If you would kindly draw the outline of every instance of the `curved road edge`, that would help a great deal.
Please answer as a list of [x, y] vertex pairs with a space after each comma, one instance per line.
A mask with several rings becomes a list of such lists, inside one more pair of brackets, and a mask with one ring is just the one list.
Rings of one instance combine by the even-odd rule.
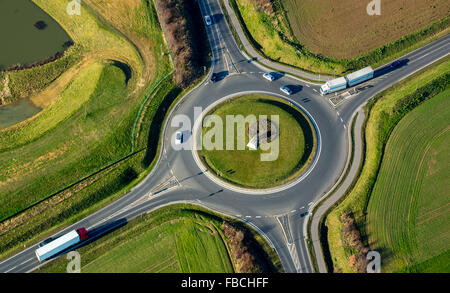
[[[318, 268], [320, 273], [327, 273], [327, 269], [324, 258], [320, 238], [320, 223], [323, 217], [334, 204], [343, 197], [348, 189], [357, 177], [360, 170], [360, 166], [363, 158], [363, 148], [364, 148], [362, 140], [363, 130], [362, 132], [365, 119], [365, 113], [362, 105], [352, 116], [351, 122], [357, 114], [357, 117], [354, 127], [348, 127], [348, 148], [349, 148], [346, 166], [339, 179], [327, 194], [326, 194], [311, 207], [311, 211], [317, 208], [312, 217], [308, 219], [311, 223], [311, 231], [307, 230], [311, 239]], [[354, 132], [354, 148], [352, 152], [352, 132]], [[353, 160], [349, 166], [352, 156]], [[308, 225], [309, 223], [304, 224]]]
[[229, 2], [227, 0], [223, 0], [223, 5], [225, 8], [232, 26], [238, 37], [240, 42], [244, 48], [245, 52], [242, 49], [241, 52], [244, 56], [252, 55], [247, 59], [257, 58], [256, 61], [258, 64], [266, 67], [272, 69], [282, 71], [294, 78], [298, 79], [299, 78], [304, 82], [325, 82], [332, 79], [332, 76], [311, 73], [285, 65], [271, 61], [265, 58], [258, 53], [250, 43], [248, 39], [243, 30], [234, 10], [230, 6]]

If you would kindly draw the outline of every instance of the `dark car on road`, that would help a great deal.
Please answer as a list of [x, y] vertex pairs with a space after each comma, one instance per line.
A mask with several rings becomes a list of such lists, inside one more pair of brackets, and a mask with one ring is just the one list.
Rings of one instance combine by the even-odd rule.
[[51, 237], [46, 239], [40, 243], [39, 244], [38, 246], [41, 247], [53, 241], [55, 239]]
[[396, 68], [401, 66], [402, 64], [402, 62], [398, 60], [394, 61], [393, 63], [391, 63], [390, 67], [392, 68]]
[[219, 76], [215, 73], [213, 73], [211, 77], [211, 82], [213, 82], [213, 83], [217, 81], [218, 77]]

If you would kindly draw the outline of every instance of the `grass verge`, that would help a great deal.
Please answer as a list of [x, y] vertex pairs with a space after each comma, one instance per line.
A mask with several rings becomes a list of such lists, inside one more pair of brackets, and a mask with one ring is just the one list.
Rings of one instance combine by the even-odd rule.
[[[327, 216], [329, 212], [341, 202], [345, 197], [345, 195], [326, 211], [319, 222], [319, 229], [320, 233], [319, 238], [321, 245], [322, 252], [329, 272], [333, 271], [332, 270], [332, 263], [330, 262], [331, 258], [329, 252], [328, 244], [326, 234], [327, 236], [327, 228], [324, 224]], [[343, 184], [349, 173], [354, 159], [354, 155], [355, 127], [358, 114], [357, 112], [353, 119], [350, 127], [351, 131], [351, 150], [350, 159], [346, 170], [340, 181], [330, 193], [324, 198], [320, 201], [324, 202], [333, 195], [336, 190]], [[311, 235], [312, 219], [310, 218], [307, 225], [308, 240], [307, 242], [308, 250], [311, 256], [312, 264], [315, 272], [319, 273], [319, 268], [317, 262], [315, 251], [311, 239]], [[321, 204], [317, 204], [311, 212], [314, 215], [321, 205]], [[357, 178], [356, 177], [349, 189], [356, 183]], [[360, 169], [363, 164], [358, 168]]]
[[[314, 156], [315, 138], [311, 123], [305, 116], [286, 102], [267, 95], [255, 94], [237, 97], [227, 101], [211, 110], [209, 114], [218, 115], [223, 122], [220, 126], [216, 121], [208, 127], [204, 127], [202, 132], [204, 144], [207, 140], [213, 142], [215, 149], [208, 149], [213, 147], [205, 144], [199, 154], [201, 159], [219, 178], [236, 185], [251, 188], [267, 188], [283, 184], [297, 177], [311, 162]], [[256, 150], [250, 150], [246, 146], [250, 139], [248, 132], [249, 122], [237, 127], [233, 137], [233, 150], [228, 150], [227, 133], [231, 130], [227, 125], [228, 115], [241, 116], [245, 119], [253, 116], [257, 122], [261, 115], [266, 115], [276, 129], [271, 130], [275, 139], [266, 145], [262, 145]], [[217, 130], [223, 131], [224, 137], [223, 141], [219, 142], [216, 136], [212, 141], [209, 134]], [[274, 155], [268, 161], [263, 158], [270, 154]], [[278, 117], [278, 121], [273, 120], [272, 114]], [[238, 140], [242, 140], [242, 146], [238, 146]]]

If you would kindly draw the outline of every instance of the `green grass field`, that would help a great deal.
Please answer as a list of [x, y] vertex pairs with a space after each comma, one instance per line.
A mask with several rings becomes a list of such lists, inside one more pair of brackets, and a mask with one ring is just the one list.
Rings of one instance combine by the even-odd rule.
[[[245, 117], [254, 114], [257, 120], [260, 115], [268, 115], [268, 120], [273, 115], [278, 115], [279, 119], [278, 129], [280, 134], [273, 143], [273, 150], [278, 143], [279, 151], [277, 158], [272, 161], [261, 161], [261, 154], [268, 154], [271, 150], [262, 150], [261, 146], [258, 150], [251, 150], [247, 147], [243, 150], [226, 150], [226, 136], [223, 140], [223, 150], [208, 150], [204, 148], [199, 154], [210, 168], [224, 180], [242, 186], [253, 188], [266, 188], [282, 184], [298, 176], [311, 161], [313, 156], [314, 142], [314, 135], [309, 120], [299, 112], [283, 101], [270, 96], [256, 94], [234, 98], [231, 102], [225, 102], [214, 109], [210, 113], [220, 116], [223, 122], [224, 135], [227, 130], [225, 121], [227, 115], [241, 115]], [[236, 130], [233, 138], [236, 149], [238, 134]], [[245, 130], [245, 145], [251, 140]], [[213, 126], [203, 129], [204, 136]], [[246, 129], [250, 126], [246, 125]]]
[[[169, 54], [161, 55], [161, 48], [167, 53], [163, 35], [153, 5], [142, 0], [113, 1], [108, 4], [115, 7], [102, 14], [94, 8], [101, 4], [99, 0], [88, 1], [83, 7], [81, 17], [66, 17], [66, 4], [58, 0], [41, 1], [36, 0], [37, 4], [59, 22], [77, 44], [69, 50], [68, 58], [75, 58], [76, 62], [49, 85], [37, 83], [33, 87], [39, 91], [30, 98], [32, 102], [44, 108], [36, 117], [0, 131], [0, 235], [0, 253], [2, 257], [18, 245], [31, 241], [39, 234], [42, 238], [47, 233], [97, 209], [126, 191], [126, 186], [139, 175], [144, 173], [155, 157], [154, 153], [148, 156], [142, 151], [96, 174], [99, 169], [131, 153], [134, 122], [139, 122], [134, 133], [135, 149], [145, 149], [150, 142], [156, 149], [158, 141], [161, 116], [156, 114], [162, 104], [167, 108], [180, 92], [173, 83], [170, 76], [172, 65]], [[44, 81], [60, 68], [56, 63], [65, 61], [61, 59], [53, 63], [21, 72], [10, 72], [21, 80], [31, 78], [30, 83], [41, 74], [45, 74]], [[117, 26], [123, 14], [128, 17], [127, 25]], [[165, 76], [169, 77], [161, 84], [163, 88], [154, 86]], [[145, 101], [145, 107], [138, 118], [138, 110]], [[22, 90], [26, 91], [29, 85], [23, 85]], [[148, 94], [149, 100], [143, 97]], [[54, 66], [59, 68], [43, 68]]]
[[[450, 72], [450, 62], [447, 57], [431, 66], [422, 70], [382, 93], [375, 98], [373, 106], [371, 106], [369, 116], [364, 130], [365, 144], [366, 149], [364, 161], [360, 174], [353, 188], [348, 193], [343, 201], [326, 216], [326, 225], [328, 229], [327, 237], [331, 258], [336, 270], [344, 272], [351, 272], [353, 271], [349, 264], [349, 258], [354, 252], [351, 248], [345, 245], [345, 241], [342, 238], [342, 224], [339, 216], [345, 213], [352, 213], [358, 226], [363, 236], [365, 235], [365, 220], [366, 208], [368, 204], [372, 185], [376, 180], [377, 172], [381, 162], [384, 141], [380, 140], [383, 132], [382, 122], [392, 116], [397, 104], [406, 97], [414, 93], [422, 86], [428, 84]], [[410, 133], [414, 133], [413, 129]]]
[[0, 187], [0, 215], [1, 219], [21, 210], [61, 186], [67, 185], [87, 172], [127, 153], [130, 149], [129, 132], [135, 114], [128, 111], [132, 106], [132, 100], [126, 99], [128, 90], [125, 83], [125, 75], [117, 66], [94, 63], [78, 76], [62, 94], [62, 98], [46, 109], [39, 119], [16, 132], [5, 134], [0, 141], [2, 148], [9, 147], [8, 151], [4, 151], [0, 153], [1, 182]]
[[202, 273], [212, 272], [219, 273], [233, 273], [233, 268], [228, 255], [224, 241], [213, 225], [205, 221], [187, 218], [174, 219], [174, 223], [166, 222], [156, 227], [150, 229], [138, 237], [125, 242], [107, 252], [91, 262], [87, 263], [83, 266], [83, 271], [87, 273], [92, 272], [106, 272], [110, 273], [129, 272], [142, 272], [155, 273], [159, 272]]
[[[230, 246], [221, 228], [224, 220], [216, 215], [207, 213], [204, 209], [185, 205], [177, 205], [163, 208], [141, 216], [129, 222], [124, 226], [101, 238], [77, 250], [81, 256], [81, 272], [86, 273], [98, 273], [103, 272], [116, 273], [234, 273], [234, 261], [230, 255]], [[67, 261], [63, 256], [34, 271], [41, 273], [62, 273], [66, 271]], [[273, 251], [267, 251], [276, 261], [276, 257]], [[263, 263], [272, 259], [259, 259], [258, 262]], [[252, 240], [261, 244], [258, 240]]]
[[[449, 121], [450, 113], [450, 90], [447, 90], [415, 109], [403, 119], [396, 127], [389, 140], [378, 177], [368, 205], [367, 230], [371, 247], [382, 252], [382, 267], [385, 272], [398, 271], [435, 257], [431, 263], [439, 262], [442, 266], [432, 267], [433, 272], [449, 272], [448, 265], [450, 258], [448, 254], [450, 238], [449, 230], [450, 214], [450, 195], [448, 191], [450, 180], [448, 174], [450, 143], [450, 125]], [[427, 271], [427, 267], [422, 265], [421, 270]]]
[[[65, 75], [73, 73], [62, 88], [49, 89], [52, 101], [37, 117], [6, 129], [0, 132], [0, 218], [3, 219], [16, 213], [63, 187], [85, 176], [108, 163], [118, 159], [131, 151], [131, 132], [138, 108], [142, 101], [143, 79], [144, 64], [135, 46], [120, 34], [107, 27], [88, 9], [83, 9], [81, 17], [68, 18], [63, 15], [65, 5], [59, 1], [36, 1], [39, 5], [59, 21], [83, 50], [83, 62], [72, 68]], [[155, 81], [167, 72], [168, 57], [155, 57], [161, 54], [155, 53], [154, 64], [149, 64], [155, 71], [151, 80]], [[153, 38], [154, 50], [160, 51], [158, 44], [163, 42], [160, 28], [155, 24], [153, 28], [156, 32], [149, 33], [148, 38]], [[148, 15], [153, 12], [142, 3], [143, 7], [137, 7]], [[152, 18], [140, 24], [147, 25], [148, 21], [158, 21]]]

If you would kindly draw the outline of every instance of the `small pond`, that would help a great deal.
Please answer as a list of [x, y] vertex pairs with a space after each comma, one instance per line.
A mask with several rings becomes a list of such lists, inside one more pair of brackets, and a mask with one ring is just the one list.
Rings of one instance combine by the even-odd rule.
[[72, 41], [70, 37], [62, 27], [51, 17], [33, 2], [29, 0], [0, 0], [0, 70], [19, 64], [24, 66], [44, 61], [54, 56], [58, 53], [62, 53]]
[[38, 113], [41, 109], [37, 107], [28, 100], [30, 99], [22, 99], [17, 102], [13, 104], [9, 104], [5, 106], [0, 106], [0, 129], [13, 125], [26, 119]]

